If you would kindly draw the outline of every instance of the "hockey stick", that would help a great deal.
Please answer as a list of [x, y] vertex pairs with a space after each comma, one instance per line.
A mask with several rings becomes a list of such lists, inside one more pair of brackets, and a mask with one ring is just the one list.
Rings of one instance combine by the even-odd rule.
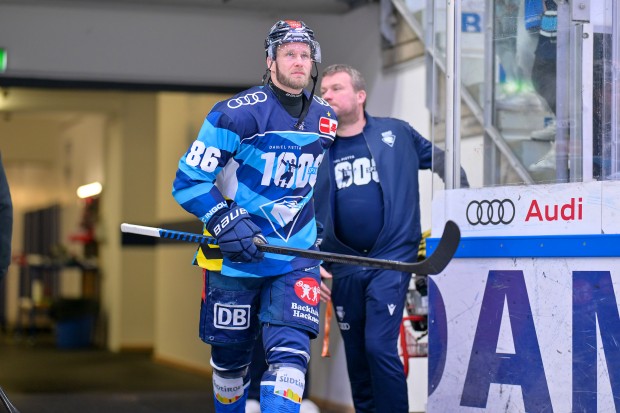
[[[447, 221], [441, 238], [433, 254], [423, 261], [410, 263], [399, 261], [378, 259], [358, 256], [340, 254], [322, 251], [310, 250], [264, 244], [257, 244], [258, 249], [264, 252], [322, 260], [328, 262], [393, 270], [421, 275], [430, 275], [439, 274], [447, 266], [457, 250], [460, 240], [460, 229], [454, 221]], [[218, 244], [215, 238], [193, 233], [122, 223], [121, 232], [153, 237], [166, 238], [193, 243]]]
[[0, 399], [2, 403], [10, 413], [19, 413], [19, 410], [13, 405], [4, 391], [0, 386]]

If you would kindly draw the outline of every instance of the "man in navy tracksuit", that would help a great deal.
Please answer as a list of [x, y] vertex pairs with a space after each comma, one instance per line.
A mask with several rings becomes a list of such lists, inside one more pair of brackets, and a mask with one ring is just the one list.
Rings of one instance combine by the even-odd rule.
[[[436, 171], [443, 172], [443, 152], [424, 138], [406, 122], [391, 118], [377, 118], [369, 116], [364, 110], [366, 95], [364, 79], [356, 69], [346, 65], [332, 65], [323, 72], [321, 94], [337, 114], [339, 121], [336, 139], [320, 166], [315, 191], [315, 205], [317, 212], [317, 221], [323, 225], [320, 248], [325, 251], [415, 263], [421, 238], [418, 172], [422, 169], [431, 169], [434, 154]], [[322, 278], [333, 278], [331, 297], [345, 346], [347, 365], [356, 412], [408, 413], [407, 385], [402, 363], [397, 352], [397, 340], [411, 273], [326, 263], [321, 270]], [[462, 186], [467, 186], [466, 175], [462, 172]]]

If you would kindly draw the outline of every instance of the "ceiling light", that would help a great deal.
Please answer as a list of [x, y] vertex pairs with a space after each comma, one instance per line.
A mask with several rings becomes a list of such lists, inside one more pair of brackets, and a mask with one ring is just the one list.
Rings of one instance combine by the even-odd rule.
[[77, 196], [82, 199], [92, 197], [97, 195], [101, 193], [102, 189], [101, 183], [97, 182], [92, 183], [88, 184], [78, 187], [77, 192]]

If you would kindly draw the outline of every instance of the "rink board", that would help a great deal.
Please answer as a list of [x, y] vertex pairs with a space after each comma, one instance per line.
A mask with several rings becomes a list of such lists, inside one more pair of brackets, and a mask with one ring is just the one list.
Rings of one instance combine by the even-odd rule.
[[[464, 237], [455, 258], [443, 273], [429, 278], [429, 349], [428, 412], [620, 412], [620, 318], [618, 309], [620, 284], [620, 240], [618, 233], [620, 193], [618, 183], [596, 183], [464, 190], [443, 193], [433, 205], [433, 235], [438, 234], [445, 219], [455, 220], [461, 228]], [[510, 200], [505, 206], [515, 206], [509, 220], [505, 209], [502, 223], [480, 225], [480, 213], [472, 215], [471, 204], [477, 206], [485, 201]], [[428, 246], [431, 253], [436, 241], [431, 239]], [[496, 219], [499, 204], [494, 204]]]
[[429, 292], [430, 321], [429, 356], [428, 412], [617, 412], [613, 398], [620, 399], [620, 319], [618, 315], [618, 291], [620, 287], [619, 260], [611, 258], [583, 259], [456, 259], [441, 276], [432, 277]]

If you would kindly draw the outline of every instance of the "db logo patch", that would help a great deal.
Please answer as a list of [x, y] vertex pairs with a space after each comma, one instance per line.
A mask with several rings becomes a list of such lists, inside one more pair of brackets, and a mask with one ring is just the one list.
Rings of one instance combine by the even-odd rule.
[[320, 287], [317, 281], [310, 277], [306, 277], [299, 280], [295, 283], [294, 289], [297, 296], [303, 301], [308, 304], [313, 306], [318, 304], [320, 297]]
[[219, 329], [238, 330], [248, 329], [250, 325], [250, 305], [229, 305], [218, 303], [214, 304], [214, 326]]
[[338, 124], [337, 120], [328, 118], [326, 117], [322, 117], [320, 118], [319, 127], [319, 131], [324, 134], [330, 135], [330, 136], [334, 137], [336, 136], [337, 126]]

